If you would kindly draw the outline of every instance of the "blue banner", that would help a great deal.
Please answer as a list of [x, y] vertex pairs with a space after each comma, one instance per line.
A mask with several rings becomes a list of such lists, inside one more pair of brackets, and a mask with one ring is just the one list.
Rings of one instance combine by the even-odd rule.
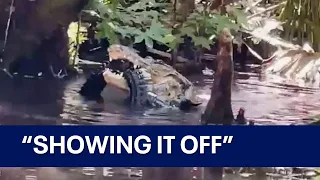
[[318, 136], [320, 130], [320, 126], [0, 126], [0, 167], [105, 167], [219, 167], [288, 167], [301, 166], [306, 167], [311, 166], [315, 167], [320, 165], [319, 157], [320, 147]]

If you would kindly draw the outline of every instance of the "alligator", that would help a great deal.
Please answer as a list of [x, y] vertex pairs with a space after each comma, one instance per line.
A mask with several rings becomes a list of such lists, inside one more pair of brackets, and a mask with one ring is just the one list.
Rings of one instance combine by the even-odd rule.
[[82, 87], [79, 93], [83, 96], [91, 98], [94, 97], [101, 97], [101, 93], [106, 86], [110, 85], [128, 92], [130, 94], [126, 100], [132, 105], [137, 106], [166, 107], [179, 108], [182, 110], [186, 110], [199, 105], [203, 102], [197, 97], [194, 85], [185, 77], [178, 72], [172, 67], [161, 60], [157, 60], [150, 57], [142, 58], [135, 49], [126, 46], [115, 44], [108, 47], [109, 60], [104, 70], [100, 73], [91, 75]]

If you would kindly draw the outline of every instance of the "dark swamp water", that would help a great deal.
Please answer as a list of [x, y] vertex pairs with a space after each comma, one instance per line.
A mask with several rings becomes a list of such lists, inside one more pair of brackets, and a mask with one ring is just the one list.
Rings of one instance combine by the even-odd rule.
[[[103, 125], [116, 125], [131, 124], [135, 125], [154, 124], [199, 124], [200, 115], [205, 107], [206, 101], [198, 110], [187, 113], [171, 110], [157, 110], [153, 109], [141, 110], [134, 110], [127, 107], [123, 104], [124, 94], [113, 88], [107, 88], [104, 93], [107, 94], [113, 93], [113, 96], [105, 96], [105, 100], [104, 104], [100, 104], [93, 102], [84, 101], [77, 93], [81, 86], [86, 81], [84, 75], [64, 81], [51, 80], [24, 80], [16, 83], [4, 81], [0, 87], [0, 125], [61, 125], [80, 124]], [[306, 117], [317, 115], [320, 104], [320, 94], [316, 89], [308, 88], [301, 88], [294, 86], [290, 87], [264, 81], [256, 73], [249, 74], [237, 75], [236, 85], [233, 90], [233, 104], [234, 114], [241, 107], [246, 108], [246, 117], [250, 120], [254, 120], [256, 124], [266, 125], [271, 124], [281, 125], [296, 124], [308, 124], [312, 120], [302, 120]], [[87, 167], [85, 168], [1, 168], [0, 180], [85, 180], [89, 179], [132, 180], [140, 179], [147, 180], [181, 180], [198, 179], [203, 180], [210, 179], [207, 172], [202, 168], [133, 168], [129, 167], [119, 168], [114, 168], [110, 167], [100, 168]], [[268, 177], [259, 177], [244, 173], [240, 175], [225, 174], [224, 179], [298, 179], [308, 178], [304, 176], [289, 176], [285, 173], [273, 172], [275, 170], [269, 170]], [[199, 89], [199, 96], [204, 99], [208, 100], [212, 81], [212, 76], [195, 76], [190, 78]]]

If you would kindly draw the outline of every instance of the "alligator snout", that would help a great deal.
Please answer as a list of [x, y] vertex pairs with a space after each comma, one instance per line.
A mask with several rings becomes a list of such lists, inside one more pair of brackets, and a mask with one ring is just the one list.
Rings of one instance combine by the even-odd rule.
[[125, 59], [117, 59], [115, 60], [111, 60], [113, 61], [109, 62], [107, 68], [109, 68], [113, 73], [120, 74], [126, 70], [128, 69], [132, 69], [134, 68], [134, 64], [131, 62]]

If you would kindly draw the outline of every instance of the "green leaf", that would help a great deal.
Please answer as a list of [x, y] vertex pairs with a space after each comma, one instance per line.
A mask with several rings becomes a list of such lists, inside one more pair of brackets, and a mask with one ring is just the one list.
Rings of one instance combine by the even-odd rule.
[[179, 28], [180, 32], [180, 33], [182, 36], [185, 35], [191, 36], [194, 35], [195, 31], [195, 29], [191, 27], [182, 27], [180, 30]]
[[153, 5], [157, 4], [155, 0], [143, 0], [142, 3], [143, 1], [145, 5], [148, 3], [153, 6]]
[[132, 34], [136, 36], [142, 35], [146, 34], [139, 29], [134, 28], [133, 27], [131, 35]]
[[111, 24], [102, 22], [99, 27], [99, 32], [98, 30], [100, 38], [102, 38], [107, 37], [111, 43], [115, 43], [117, 41], [117, 37], [114, 30], [113, 30], [112, 26], [109, 26], [113, 24]]
[[100, 30], [101, 31], [99, 31], [95, 34], [95, 38], [100, 39], [100, 38], [104, 38], [105, 36], [104, 37], [104, 32]]
[[237, 21], [238, 24], [242, 24], [246, 25], [247, 23], [247, 16], [244, 12], [243, 10], [240, 10], [235, 7], [229, 6], [227, 6], [227, 11], [231, 11], [235, 17], [236, 17]]
[[132, 16], [131, 14], [123, 13], [122, 12], [118, 19], [120, 21], [124, 24], [131, 25], [133, 21], [134, 22], [140, 24], [142, 21], [139, 22], [139, 19], [137, 19], [133, 17]]
[[159, 12], [152, 10], [150, 11], [144, 11], [144, 15], [148, 17], [148, 16], [154, 18], [154, 19], [158, 17], [159, 16]]
[[141, 6], [141, 2], [137, 2], [139, 3], [136, 3], [127, 8], [127, 10], [132, 11], [136, 11], [140, 9], [143, 9], [144, 7], [145, 6]]
[[207, 39], [203, 37], [193, 37], [193, 40], [195, 44], [195, 46], [199, 46], [199, 45], [208, 49], [210, 49], [210, 47], [211, 41], [210, 41]]
[[116, 29], [116, 27], [114, 23], [112, 22], [108, 22], [108, 26], [114, 30]]
[[116, 10], [117, 7], [119, 3], [117, 0], [112, 0], [110, 3], [110, 7], [114, 10]]
[[164, 29], [162, 24], [158, 21], [156, 19], [152, 19], [151, 25], [149, 31], [151, 34], [159, 34], [161, 35], [165, 33], [169, 33], [170, 32], [165, 32], [165, 29]]
[[142, 42], [145, 38], [146, 37], [145, 34], [141, 34], [137, 36], [133, 39], [135, 39], [134, 43], [138, 43]]
[[164, 28], [162, 24], [161, 24], [157, 21], [154, 19], [153, 18], [150, 29], [148, 29], [146, 33], [148, 36], [150, 38], [163, 43], [164, 40], [163, 40], [166, 35], [170, 33], [170, 30], [166, 28]]
[[179, 38], [177, 38], [173, 41], [167, 44], [167, 46], [171, 49], [176, 49], [180, 43], [181, 44], [183, 41], [183, 39], [178, 37]]
[[162, 42], [165, 44], [170, 43], [177, 39], [176, 37], [171, 34], [169, 34], [164, 37]]
[[119, 26], [114, 30], [119, 33], [120, 33], [122, 37], [126, 37], [131, 35], [132, 29], [129, 27], [119, 27]]
[[145, 43], [148, 47], [152, 48], [153, 46], [153, 40], [150, 38], [146, 36], [145, 39]]

